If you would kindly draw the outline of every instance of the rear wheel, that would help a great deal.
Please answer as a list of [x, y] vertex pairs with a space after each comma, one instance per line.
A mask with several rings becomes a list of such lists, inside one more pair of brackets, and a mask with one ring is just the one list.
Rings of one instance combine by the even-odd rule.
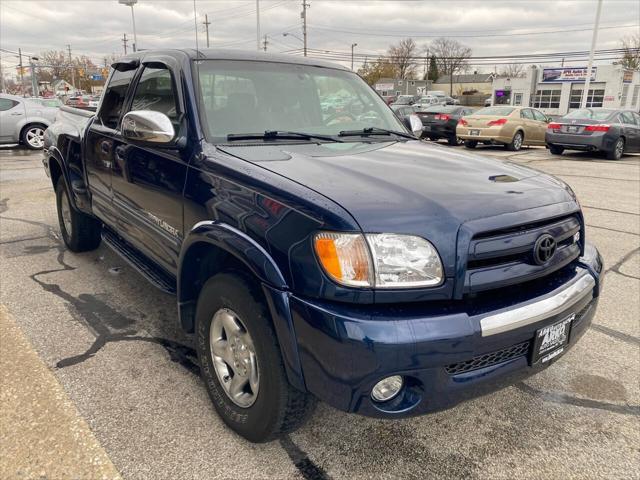
[[294, 388], [288, 382], [282, 358], [267, 306], [254, 282], [243, 274], [227, 272], [215, 275], [206, 282], [199, 295], [196, 316], [196, 345], [203, 380], [216, 410], [225, 423], [237, 433], [252, 442], [265, 442], [298, 428], [309, 418], [316, 403], [313, 397]]
[[518, 151], [521, 149], [523, 142], [524, 137], [523, 132], [519, 131], [515, 133], [511, 143], [504, 146], [510, 151]]
[[25, 126], [21, 133], [21, 141], [27, 148], [36, 150], [38, 149], [42, 149], [44, 144], [44, 133], [46, 126], [39, 124], [33, 124]]
[[101, 239], [101, 233], [102, 225], [97, 219], [77, 210], [72, 206], [66, 184], [62, 175], [58, 180], [56, 188], [56, 199], [59, 223], [61, 232], [65, 244], [72, 252], [81, 252], [93, 250], [99, 246]]
[[478, 142], [473, 140], [468, 140], [464, 141], [464, 146], [467, 148], [472, 149], [476, 148]]
[[560, 146], [553, 145], [549, 145], [549, 150], [552, 155], [562, 155], [563, 151], [564, 153], [564, 148]]
[[608, 159], [613, 160], [617, 160], [621, 159], [624, 153], [625, 142], [622, 137], [617, 139], [612, 150], [606, 153]]

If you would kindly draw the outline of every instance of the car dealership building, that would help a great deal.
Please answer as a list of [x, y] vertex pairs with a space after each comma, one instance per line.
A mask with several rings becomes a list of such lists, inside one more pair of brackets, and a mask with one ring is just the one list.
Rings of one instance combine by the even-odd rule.
[[[580, 107], [581, 99], [587, 74], [587, 67], [542, 67], [531, 66], [524, 77], [516, 78], [494, 78], [492, 86], [492, 103], [507, 105], [526, 105], [537, 108], [549, 115], [563, 115]], [[640, 111], [640, 71], [626, 70], [621, 65], [598, 65], [593, 67], [587, 100], [587, 107], [624, 108]]]

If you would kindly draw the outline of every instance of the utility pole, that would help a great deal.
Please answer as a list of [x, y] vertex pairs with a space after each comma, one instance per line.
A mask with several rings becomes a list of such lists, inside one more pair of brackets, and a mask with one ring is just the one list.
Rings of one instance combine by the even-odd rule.
[[263, 38], [264, 38], [263, 43], [263, 48], [264, 52], [267, 52], [267, 48], [268, 42], [266, 33]]
[[307, 0], [302, 0], [302, 9], [301, 17], [303, 21], [303, 40], [304, 48], [303, 52], [305, 57], [307, 56], [307, 15], [306, 11], [307, 7], [311, 7], [310, 6], [306, 1]]
[[206, 44], [208, 49], [210, 47], [209, 34], [209, 25], [212, 23], [208, 21], [208, 16], [209, 15], [205, 14], [205, 21], [202, 23], [205, 25], [206, 31]]
[[256, 32], [257, 46], [257, 50], [261, 50], [261, 43], [260, 22], [260, 13], [259, 0], [256, 0]]
[[26, 97], [26, 92], [24, 84], [24, 77], [23, 64], [22, 59], [21, 48], [19, 48], [19, 65], [20, 71], [21, 85], [23, 96], [24, 97]]
[[596, 15], [594, 26], [591, 46], [585, 81], [584, 88], [582, 93], [581, 104], [581, 108], [586, 108], [588, 94], [591, 78], [593, 60], [595, 47], [596, 45], [599, 25], [602, 5], [602, 0], [598, 0]]
[[127, 55], [127, 45], [128, 39], [127, 41], [126, 33], [124, 33], [123, 36], [123, 40], [124, 54]]
[[351, 43], [351, 69], [353, 72], [354, 68], [354, 46], [355, 48], [358, 44], [357, 43], [353, 43], [352, 45]]
[[71, 69], [72, 79], [72, 85], [75, 91], [76, 86], [75, 85], [75, 70], [72, 59], [71, 49], [71, 45], [67, 44], [69, 59], [69, 64]]
[[2, 93], [6, 93], [5, 88], [4, 74], [2, 71], [2, 64], [0, 60], [0, 92]]
[[36, 60], [38, 59], [34, 57], [29, 57], [29, 63], [31, 71], [32, 96], [37, 97], [39, 96], [39, 90], [38, 86], [36, 70], [35, 65], [33, 62], [34, 58]]

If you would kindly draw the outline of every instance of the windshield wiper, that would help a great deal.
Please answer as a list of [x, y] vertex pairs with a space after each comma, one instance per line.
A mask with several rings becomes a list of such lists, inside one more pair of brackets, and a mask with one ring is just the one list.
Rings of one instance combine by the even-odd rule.
[[410, 139], [416, 139], [416, 137], [409, 133], [399, 131], [391, 130], [375, 127], [369, 127], [359, 130], [350, 130], [340, 131], [339, 134], [340, 137], [347, 136], [360, 136], [383, 135], [394, 135]]
[[289, 139], [299, 139], [312, 140], [312, 139], [343, 143], [343, 141], [337, 138], [332, 136], [315, 134], [303, 132], [282, 131], [274, 130], [268, 130], [261, 134], [246, 133], [236, 134], [228, 134], [226, 139], [230, 141], [239, 140], [266, 140]]

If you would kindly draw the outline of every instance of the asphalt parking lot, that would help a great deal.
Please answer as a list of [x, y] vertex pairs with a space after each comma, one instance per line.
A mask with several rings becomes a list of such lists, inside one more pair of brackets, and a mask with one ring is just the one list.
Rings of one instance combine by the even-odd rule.
[[[321, 404], [307, 426], [275, 443], [251, 445], [230, 432], [216, 415], [201, 383], [190, 339], [178, 331], [174, 299], [156, 290], [106, 247], [81, 255], [66, 252], [59, 235], [53, 191], [40, 163], [40, 154], [12, 148], [0, 148], [0, 303], [46, 367], [86, 430], [75, 435], [95, 443], [101, 463], [113, 465], [99, 474], [105, 478], [117, 477], [116, 469], [124, 479], [311, 478], [638, 478], [640, 468], [640, 156], [626, 156], [618, 163], [582, 153], [552, 157], [544, 148], [530, 148], [513, 154], [498, 147], [478, 147], [476, 153], [523, 164], [557, 175], [573, 187], [585, 211], [588, 239], [598, 246], [606, 262], [606, 280], [595, 323], [576, 347], [548, 369], [521, 383], [438, 414], [393, 422], [348, 415]], [[10, 464], [5, 452], [4, 474], [12, 478], [58, 478], [41, 465]], [[11, 426], [5, 424], [4, 441], [11, 441]], [[44, 448], [36, 440], [28, 448]], [[0, 348], [0, 356], [7, 355], [8, 348]], [[26, 381], [13, 388], [29, 388]]]

